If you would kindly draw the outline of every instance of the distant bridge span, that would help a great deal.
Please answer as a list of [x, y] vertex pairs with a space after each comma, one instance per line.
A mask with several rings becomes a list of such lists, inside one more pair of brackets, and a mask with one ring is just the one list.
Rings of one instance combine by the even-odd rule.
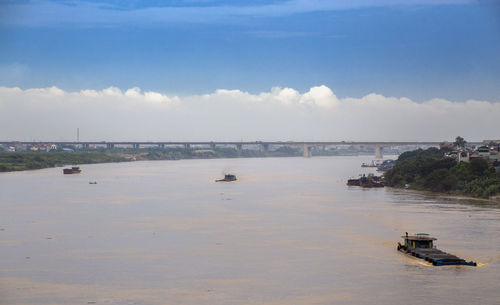
[[[193, 145], [200, 145], [207, 146], [214, 148], [218, 145], [233, 145], [240, 151], [244, 145], [260, 145], [262, 151], [267, 151], [270, 145], [293, 146], [302, 146], [304, 149], [304, 157], [310, 157], [312, 148], [319, 146], [336, 146], [340, 145], [371, 146], [375, 147], [376, 158], [382, 158], [383, 147], [400, 146], [414, 145], [415, 146], [438, 146], [443, 142], [427, 141], [42, 141], [0, 141], [0, 144], [7, 145], [13, 145], [14, 143], [26, 145], [38, 145], [44, 143], [49, 143], [59, 145], [79, 145], [83, 147], [89, 147], [92, 145], [104, 145], [109, 148], [112, 148], [116, 145], [129, 145], [135, 148], [140, 148], [141, 145], [156, 146], [161, 147], [179, 145], [189, 148]], [[471, 144], [481, 144], [479, 141]]]
[[[246, 145], [310, 145], [315, 146], [328, 145], [361, 145], [384, 146], [422, 145], [433, 146], [438, 146], [442, 141], [437, 142], [433, 141], [0, 141], [0, 144], [9, 145], [7, 144], [18, 143], [28, 145], [36, 145], [42, 143], [52, 143], [58, 145], [81, 145], [85, 144], [94, 145], [104, 145], [108, 144], [119, 145], [132, 145], [136, 144], [143, 145], [184, 145], [188, 144], [193, 145], [239, 145], [237, 144]], [[473, 144], [480, 144], [479, 142], [477, 143], [470, 143]]]

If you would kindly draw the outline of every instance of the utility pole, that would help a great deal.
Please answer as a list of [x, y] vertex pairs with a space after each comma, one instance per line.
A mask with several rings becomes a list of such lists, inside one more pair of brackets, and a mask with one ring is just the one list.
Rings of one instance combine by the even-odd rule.
[[79, 143], [79, 128], [77, 128], [77, 143]]

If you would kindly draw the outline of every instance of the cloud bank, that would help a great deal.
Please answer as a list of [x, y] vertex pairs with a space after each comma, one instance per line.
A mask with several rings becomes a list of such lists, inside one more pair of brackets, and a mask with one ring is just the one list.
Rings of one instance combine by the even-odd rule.
[[208, 94], [179, 97], [151, 91], [144, 91], [135, 87], [124, 91], [114, 87], [98, 90], [83, 90], [76, 92], [68, 92], [56, 87], [27, 89], [0, 87], [0, 140], [35, 140], [44, 141], [75, 140], [76, 128], [80, 129], [80, 140], [101, 140], [172, 141], [176, 140], [195, 141], [315, 140], [320, 141], [430, 141], [451, 140], [460, 135], [471, 141], [500, 137], [499, 131], [500, 103], [471, 100], [464, 102], [455, 102], [442, 99], [433, 99], [420, 104], [407, 98], [388, 97], [373, 93], [360, 98], [347, 97], [339, 99], [329, 87], [321, 85], [302, 93], [292, 88], [273, 88], [268, 92], [253, 94], [239, 90], [220, 89]]

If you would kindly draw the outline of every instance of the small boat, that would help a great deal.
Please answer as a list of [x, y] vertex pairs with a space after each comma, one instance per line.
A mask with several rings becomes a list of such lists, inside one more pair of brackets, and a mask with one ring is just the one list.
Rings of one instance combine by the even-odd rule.
[[63, 174], [76, 174], [81, 172], [81, 169], [80, 168], [75, 166], [76, 167], [67, 168], [63, 169]]
[[380, 163], [377, 167], [377, 171], [382, 172], [384, 172], [390, 170], [394, 166], [396, 161], [394, 160], [389, 160], [391, 159], [383, 161], [381, 164]]
[[97, 184], [97, 182], [95, 181], [91, 182], [93, 181], [90, 181], [89, 184]]
[[215, 180], [217, 182], [227, 182], [236, 181], [237, 179], [235, 175], [229, 174], [225, 174], [224, 178], [223, 179]]
[[468, 262], [454, 255], [447, 253], [435, 248], [434, 243], [437, 239], [425, 233], [419, 233], [409, 236], [407, 232], [405, 236], [401, 236], [404, 240], [404, 244], [398, 243], [397, 249], [402, 252], [430, 262], [433, 266], [456, 265], [478, 266], [476, 262], [470, 261]]
[[370, 167], [374, 168], [380, 166], [381, 162], [382, 161], [376, 160], [372, 160], [371, 163], [363, 163], [362, 162], [361, 167]]

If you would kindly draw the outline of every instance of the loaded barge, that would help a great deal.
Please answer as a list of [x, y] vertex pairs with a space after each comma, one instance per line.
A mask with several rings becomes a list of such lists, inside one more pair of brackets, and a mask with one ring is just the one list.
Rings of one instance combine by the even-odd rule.
[[384, 187], [384, 182], [382, 177], [380, 176], [375, 176], [372, 174], [368, 174], [368, 177], [363, 174], [364, 175], [357, 179], [348, 179], [347, 184], [349, 186], [360, 186], [365, 188], [380, 187]]
[[454, 255], [442, 251], [436, 248], [432, 243], [437, 239], [425, 233], [418, 233], [410, 237], [407, 232], [406, 235], [401, 237], [404, 239], [404, 244], [398, 243], [397, 249], [402, 252], [430, 262], [435, 266], [454, 265], [460, 265], [477, 266], [477, 263], [472, 261], [468, 262]]
[[67, 168], [63, 169], [63, 174], [76, 174], [81, 172], [81, 169], [79, 167], [73, 166], [75, 167]]

